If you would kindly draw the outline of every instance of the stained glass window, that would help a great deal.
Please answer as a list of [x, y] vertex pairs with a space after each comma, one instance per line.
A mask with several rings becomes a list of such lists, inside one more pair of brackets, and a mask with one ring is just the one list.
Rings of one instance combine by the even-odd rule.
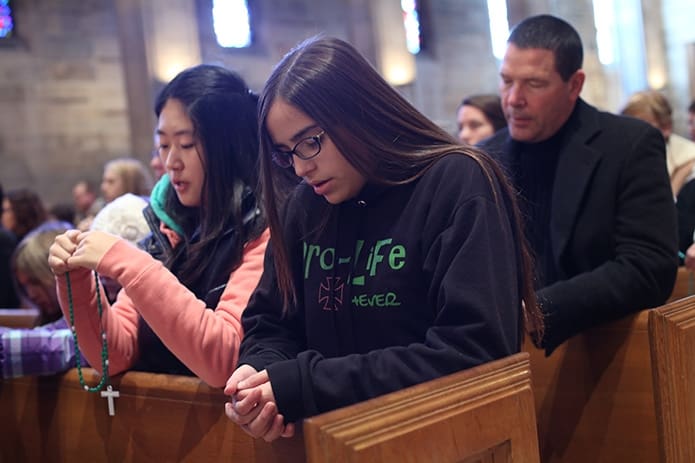
[[250, 46], [252, 41], [249, 8], [246, 0], [213, 0], [213, 26], [217, 41], [220, 46], [227, 48], [244, 48]]
[[14, 26], [10, 4], [9, 0], [0, 0], [0, 39], [7, 38], [11, 37], [13, 32]]
[[509, 32], [509, 28], [507, 16], [507, 0], [487, 0], [489, 22], [492, 46], [494, 56], [499, 60], [503, 59], [506, 49], [506, 44]]
[[406, 44], [409, 51], [413, 54], [418, 54], [421, 49], [421, 35], [420, 20], [416, 0], [401, 0], [401, 8], [403, 12], [403, 18], [406, 34]]

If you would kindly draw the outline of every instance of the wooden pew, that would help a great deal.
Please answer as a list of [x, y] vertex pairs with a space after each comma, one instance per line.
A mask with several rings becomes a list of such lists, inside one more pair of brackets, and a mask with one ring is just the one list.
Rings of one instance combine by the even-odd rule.
[[[226, 398], [220, 390], [210, 388], [195, 378], [132, 372], [113, 378], [114, 387], [121, 395], [115, 402], [115, 416], [108, 417], [106, 399], [82, 390], [75, 369], [61, 376], [37, 378], [19, 378], [0, 382], [0, 462], [42, 462], [101, 461], [134, 462], [144, 461], [173, 462], [227, 461], [238, 462], [304, 462], [397, 461], [487, 462], [491, 461], [538, 462], [538, 447], [527, 353], [518, 355], [310, 419], [305, 421], [306, 447], [302, 431], [292, 439], [281, 439], [272, 444], [251, 438], [224, 416], [223, 407]], [[84, 369], [88, 384], [96, 384], [99, 378], [92, 369]], [[390, 455], [399, 455], [396, 461]]]
[[529, 343], [523, 349], [530, 353], [533, 386], [535, 394], [541, 457], [543, 463], [657, 462], [659, 457], [648, 329], [649, 311], [644, 311], [613, 323], [600, 326], [574, 337], [561, 346], [549, 357]]
[[527, 354], [523, 353], [381, 397], [305, 420], [304, 431], [309, 463], [386, 462], [459, 462], [463, 463], [484, 462], [539, 462], [536, 425]]
[[18, 308], [16, 309], [0, 309], [0, 326], [14, 328], [30, 328], [34, 326], [39, 316], [39, 310], [34, 308]]
[[695, 461], [695, 296], [670, 303], [649, 312], [649, 333], [651, 345], [651, 359], [654, 366], [653, 377], [657, 415], [657, 424], [661, 461], [665, 463], [690, 463]]
[[[289, 462], [304, 461], [302, 440], [283, 440], [272, 446], [251, 438], [224, 416], [223, 408], [226, 398], [219, 389], [210, 388], [196, 378], [136, 372], [129, 372], [113, 379], [114, 388], [119, 391], [121, 397], [115, 400], [115, 417], [108, 416], [106, 400], [97, 394], [85, 392], [79, 384], [77, 372], [74, 368], [64, 375], [51, 377], [18, 378], [0, 382], [0, 462], [140, 462], [147, 461], [170, 462], [198, 462], [223, 460], [238, 462]], [[83, 369], [86, 381], [93, 386], [99, 382], [95, 370]]]
[[679, 267], [675, 284], [671, 295], [667, 301], [667, 303], [693, 295], [695, 295], [695, 274], [684, 267]]

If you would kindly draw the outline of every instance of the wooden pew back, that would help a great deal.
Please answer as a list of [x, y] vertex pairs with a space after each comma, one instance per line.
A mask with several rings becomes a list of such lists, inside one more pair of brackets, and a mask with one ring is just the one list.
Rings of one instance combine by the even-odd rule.
[[667, 303], [690, 296], [695, 294], [695, 274], [684, 267], [679, 267], [675, 284], [671, 295], [667, 301]]
[[12, 328], [30, 328], [34, 326], [39, 316], [39, 310], [34, 308], [18, 308], [16, 309], [0, 309], [0, 326]]
[[304, 431], [309, 463], [388, 462], [509, 462], [523, 462], [530, 463], [539, 461], [535, 415], [527, 353], [519, 354], [362, 403], [305, 420]]
[[[115, 401], [115, 417], [107, 414], [107, 402], [97, 394], [85, 392], [79, 384], [77, 373], [74, 369], [61, 376], [37, 378], [21, 378], [0, 382], [0, 432], [3, 442], [0, 448], [0, 462], [61, 462], [90, 461], [138, 462], [147, 461], [170, 462], [194, 462], [224, 460], [244, 462], [291, 462], [304, 461], [302, 439], [280, 442], [272, 446], [253, 439], [223, 415], [223, 406], [226, 399], [220, 390], [210, 388], [196, 378], [136, 372], [129, 372], [112, 380], [120, 395]], [[94, 370], [84, 369], [85, 379], [92, 386], [99, 382]]]
[[651, 347], [651, 358], [654, 366], [653, 373], [661, 461], [665, 463], [689, 463], [695, 460], [695, 295], [671, 303], [654, 310], [650, 311], [649, 328]]
[[[306, 420], [305, 437], [301, 431], [292, 439], [281, 439], [270, 445], [259, 439], [253, 440], [223, 414], [223, 405], [227, 399], [220, 390], [210, 388], [196, 378], [134, 372], [113, 378], [113, 386], [121, 395], [115, 402], [115, 417], [107, 414], [107, 401], [97, 394], [84, 392], [74, 369], [61, 376], [20, 378], [0, 382], [0, 462], [60, 462], [87, 461], [140, 462], [144, 461], [175, 462], [223, 461], [273, 463], [363, 461], [406, 461], [477, 462], [482, 461], [539, 462], [536, 427], [527, 354], [518, 355]], [[99, 378], [92, 369], [84, 369], [87, 384], [96, 384]]]
[[653, 462], [658, 461], [658, 449], [648, 333], [648, 312], [644, 311], [613, 323], [600, 326], [574, 337], [561, 346], [549, 357], [529, 343], [525, 347], [530, 357], [540, 441], [541, 460], [545, 463]]

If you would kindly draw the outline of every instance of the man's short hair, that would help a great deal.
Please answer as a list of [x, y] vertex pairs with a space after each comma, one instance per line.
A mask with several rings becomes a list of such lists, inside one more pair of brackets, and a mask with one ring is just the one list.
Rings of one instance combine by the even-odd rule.
[[693, 100], [690, 104], [688, 108], [688, 111], [692, 113], [695, 113], [695, 100]]
[[580, 36], [570, 24], [563, 20], [551, 15], [539, 15], [525, 18], [513, 28], [507, 41], [520, 49], [538, 48], [552, 51], [555, 57], [556, 69], [565, 82], [578, 70], [581, 69], [583, 60], [583, 48]]

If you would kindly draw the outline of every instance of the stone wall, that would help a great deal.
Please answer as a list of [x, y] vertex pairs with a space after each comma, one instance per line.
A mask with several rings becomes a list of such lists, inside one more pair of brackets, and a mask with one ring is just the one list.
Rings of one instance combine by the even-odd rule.
[[0, 179], [5, 189], [23, 186], [35, 188], [47, 202], [70, 201], [70, 187], [78, 178], [85, 177], [100, 181], [102, 164], [113, 157], [129, 155], [130, 136], [119, 49], [111, 0], [29, 0], [15, 3], [16, 39], [0, 49]]

